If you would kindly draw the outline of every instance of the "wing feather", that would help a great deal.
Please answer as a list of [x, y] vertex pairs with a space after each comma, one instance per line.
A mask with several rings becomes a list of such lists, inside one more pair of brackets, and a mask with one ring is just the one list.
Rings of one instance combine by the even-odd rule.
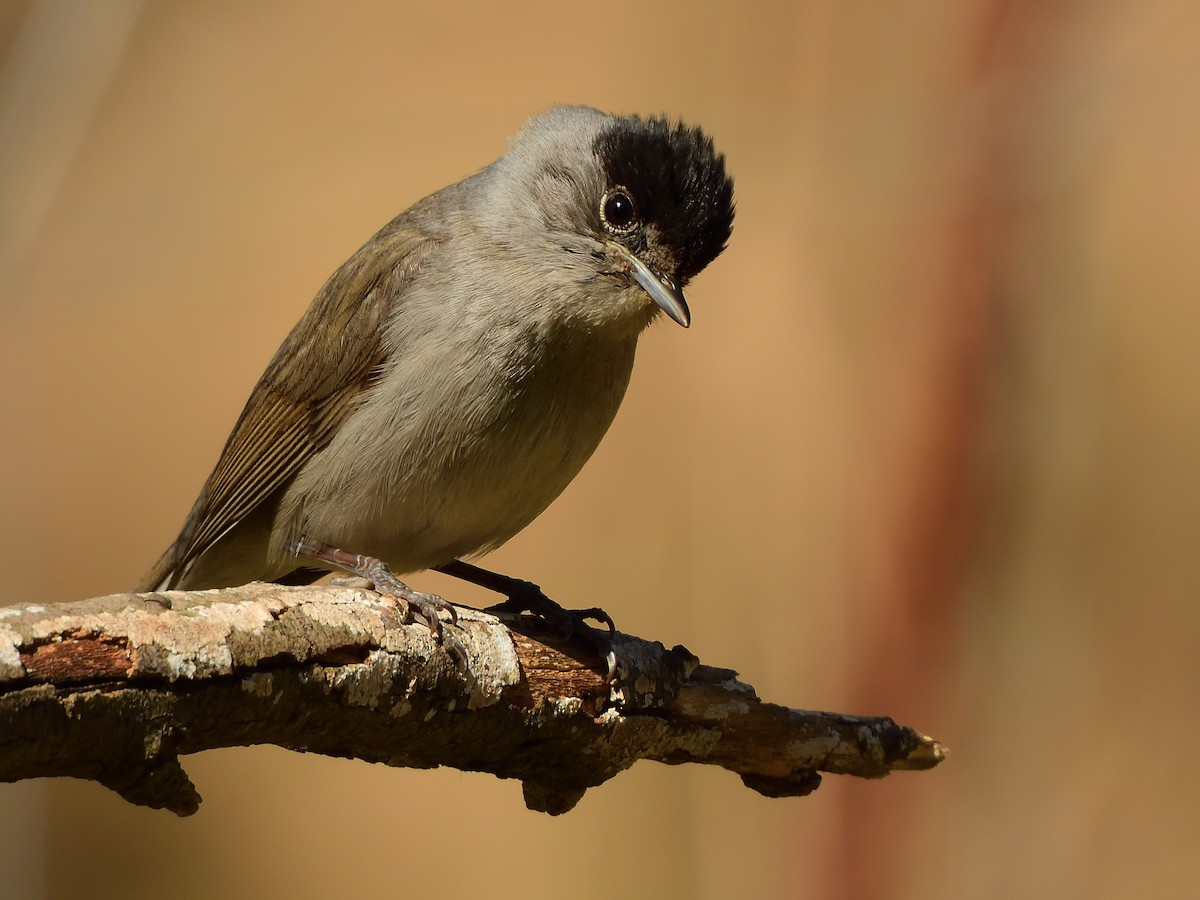
[[386, 359], [380, 333], [389, 309], [402, 298], [404, 288], [441, 237], [411, 226], [403, 214], [382, 230], [333, 274], [283, 343], [255, 387], [178, 538], [143, 580], [140, 590], [175, 587], [191, 563], [286, 484], [313, 455], [324, 448], [379, 374]]

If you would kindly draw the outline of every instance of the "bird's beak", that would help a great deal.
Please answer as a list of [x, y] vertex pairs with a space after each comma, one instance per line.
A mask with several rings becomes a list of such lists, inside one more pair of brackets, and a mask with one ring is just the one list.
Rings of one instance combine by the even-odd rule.
[[676, 322], [686, 328], [690, 325], [690, 312], [681, 289], [668, 277], [657, 273], [625, 246], [614, 242], [613, 245], [631, 266], [634, 279], [647, 293], [661, 309]]

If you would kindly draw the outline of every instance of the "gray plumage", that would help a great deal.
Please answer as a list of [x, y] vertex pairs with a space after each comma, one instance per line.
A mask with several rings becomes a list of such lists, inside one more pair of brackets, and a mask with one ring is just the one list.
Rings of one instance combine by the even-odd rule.
[[688, 315], [679, 289], [723, 249], [732, 223], [732, 184], [703, 133], [658, 119], [620, 118], [582, 107], [557, 107], [530, 121], [501, 158], [478, 173], [420, 201], [387, 225], [335, 272], [267, 366], [177, 540], [143, 581], [140, 589], [205, 588], [284, 578], [300, 567], [329, 569], [327, 562], [295, 555], [302, 537], [384, 561], [396, 574], [421, 570], [494, 549], [523, 528], [555, 499], [585, 463], [610, 425], [628, 385], [638, 336], [662, 309], [686, 325]]

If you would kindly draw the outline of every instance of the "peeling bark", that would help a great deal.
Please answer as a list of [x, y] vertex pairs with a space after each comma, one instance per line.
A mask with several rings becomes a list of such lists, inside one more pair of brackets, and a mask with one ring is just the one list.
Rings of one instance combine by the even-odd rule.
[[688, 650], [619, 634], [614, 642], [619, 665], [616, 683], [607, 684], [590, 649], [544, 635], [531, 620], [462, 609], [456, 634], [467, 660], [459, 667], [423, 626], [404, 624], [395, 608], [369, 591], [326, 586], [300, 588], [254, 584], [218, 591], [115, 595], [72, 604], [0, 607], [0, 781], [63, 775], [95, 780], [135, 803], [189, 815], [198, 809], [200, 797], [177, 757], [213, 748], [272, 743], [286, 748], [418, 768], [448, 766], [522, 780], [527, 806], [556, 815], [571, 809], [585, 793], [641, 759], [716, 764], [739, 774], [747, 786], [767, 796], [799, 796], [818, 787], [821, 771], [867, 777], [934, 767], [947, 753], [937, 742], [891, 720], [796, 710], [763, 702], [730, 670], [703, 666]]

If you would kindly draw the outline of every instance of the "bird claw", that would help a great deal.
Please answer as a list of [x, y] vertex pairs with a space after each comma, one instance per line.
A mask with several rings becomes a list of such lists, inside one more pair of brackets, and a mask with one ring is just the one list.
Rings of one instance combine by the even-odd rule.
[[[606, 668], [606, 681], [612, 681], [616, 675], [617, 663], [612, 641], [616, 634], [615, 624], [609, 614], [601, 608], [571, 609], [565, 608], [545, 595], [537, 585], [522, 581], [504, 602], [489, 608], [489, 610], [520, 614], [527, 612], [541, 620], [547, 628], [553, 630], [565, 641], [577, 636], [591, 646]], [[587, 620], [594, 620], [606, 626], [607, 631], [602, 631], [589, 625]]]
[[458, 614], [453, 604], [438, 595], [414, 590], [394, 576], [386, 564], [375, 559], [367, 569], [365, 577], [369, 579], [377, 593], [403, 601], [405, 605], [405, 624], [418, 621], [427, 626], [438, 643], [443, 643], [444, 632], [439, 613], [446, 612], [452, 625], [458, 626]]
[[[392, 582], [383, 584], [374, 581], [375, 590], [382, 595], [399, 599], [405, 603], [404, 623], [419, 622], [429, 628], [435, 643], [443, 647], [453, 660], [460, 673], [468, 670], [468, 657], [464, 646], [456, 635], [445, 629], [438, 613], [446, 612], [451, 626], [458, 627], [458, 613], [454, 605], [438, 595], [413, 590], [388, 573]], [[397, 588], [404, 588], [403, 593]]]
[[[404, 602], [404, 624], [419, 621], [429, 629], [436, 643], [447, 644], [447, 649], [458, 662], [465, 663], [466, 655], [461, 643], [455, 638], [447, 641], [439, 613], [446, 612], [452, 625], [458, 626], [458, 614], [453, 604], [438, 595], [417, 591], [396, 577], [385, 562], [377, 558], [350, 553], [331, 546], [301, 539], [294, 547], [296, 553], [334, 565], [371, 585], [379, 595]], [[350, 582], [354, 578], [337, 579]]]

